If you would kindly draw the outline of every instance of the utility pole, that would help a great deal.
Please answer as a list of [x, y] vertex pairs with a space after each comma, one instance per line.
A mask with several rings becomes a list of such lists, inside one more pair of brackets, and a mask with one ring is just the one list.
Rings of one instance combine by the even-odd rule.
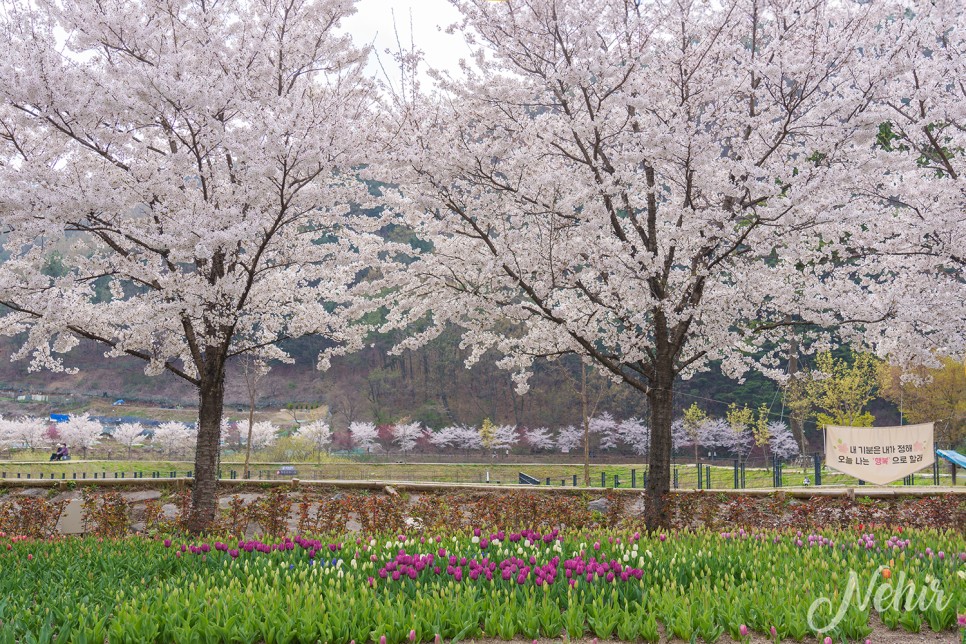
[[250, 465], [251, 448], [253, 427], [258, 385], [262, 378], [268, 373], [269, 369], [264, 363], [255, 360], [250, 356], [246, 356], [244, 362], [244, 373], [249, 401], [249, 413], [246, 443], [246, 452], [243, 470], [243, 478], [250, 479], [249, 463]]
[[[792, 433], [799, 441], [800, 445], [800, 453], [804, 459], [806, 452], [806, 447], [804, 433], [804, 425], [799, 405], [792, 406], [792, 412], [789, 416], [789, 422]], [[793, 335], [789, 342], [788, 357], [788, 383], [791, 384], [799, 370], [798, 353], [798, 343], [797, 336]], [[785, 391], [789, 392], [789, 385], [786, 385]]]
[[585, 487], [590, 487], [589, 458], [589, 422], [590, 418], [588, 409], [587, 386], [587, 366], [581, 361], [581, 394], [582, 414], [584, 429], [584, 483]]

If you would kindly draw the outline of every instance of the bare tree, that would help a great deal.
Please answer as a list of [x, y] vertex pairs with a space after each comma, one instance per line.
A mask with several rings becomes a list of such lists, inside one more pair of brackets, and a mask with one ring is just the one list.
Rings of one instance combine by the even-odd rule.
[[243, 470], [243, 478], [250, 478], [249, 464], [252, 447], [252, 434], [255, 423], [254, 419], [259, 385], [271, 369], [263, 362], [247, 354], [242, 361], [242, 368], [248, 397], [249, 409], [248, 421], [246, 431], [247, 432], [245, 458]]

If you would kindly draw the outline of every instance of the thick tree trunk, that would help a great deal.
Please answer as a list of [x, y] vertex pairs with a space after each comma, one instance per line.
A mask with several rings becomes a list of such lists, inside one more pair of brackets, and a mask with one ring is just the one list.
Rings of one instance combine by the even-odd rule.
[[646, 529], [653, 531], [668, 526], [670, 522], [664, 499], [670, 490], [670, 467], [672, 451], [673, 381], [674, 377], [671, 360], [667, 360], [665, 364], [658, 363], [647, 397], [649, 403], [651, 424], [650, 431], [649, 466], [646, 490], [647, 500], [645, 516]]
[[187, 527], [192, 533], [199, 533], [208, 530], [214, 521], [217, 508], [217, 470], [224, 397], [225, 378], [224, 369], [220, 368], [206, 373], [199, 388], [199, 423], [192, 494], [192, 504]]

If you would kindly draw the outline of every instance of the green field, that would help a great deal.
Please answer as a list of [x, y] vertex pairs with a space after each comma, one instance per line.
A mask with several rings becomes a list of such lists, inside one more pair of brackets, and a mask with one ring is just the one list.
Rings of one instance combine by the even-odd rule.
[[[293, 464], [297, 472], [296, 477], [302, 480], [362, 480], [459, 483], [472, 484], [504, 484], [517, 483], [520, 471], [535, 478], [544, 484], [572, 486], [576, 474], [578, 486], [584, 486], [583, 466], [578, 463], [496, 463], [492, 464], [478, 463], [459, 464], [447, 463], [370, 463], [331, 458], [329, 462]], [[132, 478], [136, 476], [150, 479], [156, 471], [161, 478], [186, 476], [193, 466], [191, 461], [154, 461], [134, 460], [92, 461], [75, 460], [63, 463], [0, 461], [0, 476], [7, 479], [65, 478]], [[603, 474], [606, 487], [614, 487], [616, 476], [621, 488], [644, 486], [644, 464], [612, 464], [590, 466], [590, 483], [592, 487], [601, 487]], [[710, 489], [734, 489], [734, 471], [732, 466], [712, 466]], [[772, 472], [758, 468], [748, 468], [745, 472], [745, 488], [773, 488]], [[783, 487], [800, 487], [806, 474], [814, 485], [814, 473], [812, 468], [786, 466], [783, 470]], [[693, 489], [697, 487], [697, 475], [693, 463], [672, 466], [677, 472], [678, 489]], [[277, 477], [276, 472], [282, 464], [252, 461], [252, 479], [291, 478], [291, 476]], [[828, 471], [822, 473], [823, 485], [855, 486], [859, 483], [852, 477]], [[240, 461], [222, 461], [222, 476], [230, 479], [232, 470], [240, 479], [242, 467]], [[914, 476], [916, 486], [933, 485], [932, 469], [928, 468]], [[951, 486], [952, 482], [948, 467], [941, 467], [940, 486]], [[960, 472], [956, 485], [966, 485], [966, 473]], [[709, 488], [705, 480], [702, 487]]]

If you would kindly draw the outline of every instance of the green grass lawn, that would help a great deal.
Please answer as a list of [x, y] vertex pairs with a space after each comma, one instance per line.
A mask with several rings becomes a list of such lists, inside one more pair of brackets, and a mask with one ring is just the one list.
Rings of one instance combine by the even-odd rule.
[[[546, 464], [492, 464], [364, 463], [342, 459], [332, 462], [295, 464], [299, 479], [407, 481], [481, 484], [486, 482], [503, 484], [516, 483], [520, 472], [530, 475], [544, 484], [572, 486], [576, 474], [578, 486], [584, 486], [583, 466], [578, 463]], [[156, 461], [134, 460], [93, 461], [73, 460], [68, 462], [32, 462], [0, 461], [0, 471], [7, 479], [44, 478], [87, 478], [123, 478], [132, 478], [136, 474], [149, 479], [155, 471], [163, 477], [187, 475], [194, 467], [191, 461]], [[643, 487], [645, 466], [641, 464], [616, 464], [612, 465], [591, 465], [590, 470], [590, 485], [600, 487], [602, 474], [607, 487], [615, 487], [615, 475], [621, 487]], [[734, 468], [729, 465], [711, 467], [711, 489], [734, 489]], [[783, 487], [801, 486], [806, 474], [814, 485], [814, 473], [812, 468], [786, 466], [783, 471]], [[768, 488], [773, 486], [772, 472], [749, 467], [745, 472], [745, 488]], [[683, 489], [697, 488], [697, 475], [693, 464], [673, 465], [677, 473], [678, 488]], [[822, 485], [856, 486], [858, 481], [852, 477], [825, 470]], [[252, 461], [253, 478], [273, 478], [280, 464]], [[242, 467], [240, 462], [222, 461], [222, 471], [224, 478], [230, 478], [233, 469], [240, 478]], [[916, 485], [932, 485], [932, 469], [928, 468], [916, 475]], [[947, 467], [942, 467], [940, 485], [952, 485]], [[966, 473], [960, 473], [957, 485], [966, 485]]]

